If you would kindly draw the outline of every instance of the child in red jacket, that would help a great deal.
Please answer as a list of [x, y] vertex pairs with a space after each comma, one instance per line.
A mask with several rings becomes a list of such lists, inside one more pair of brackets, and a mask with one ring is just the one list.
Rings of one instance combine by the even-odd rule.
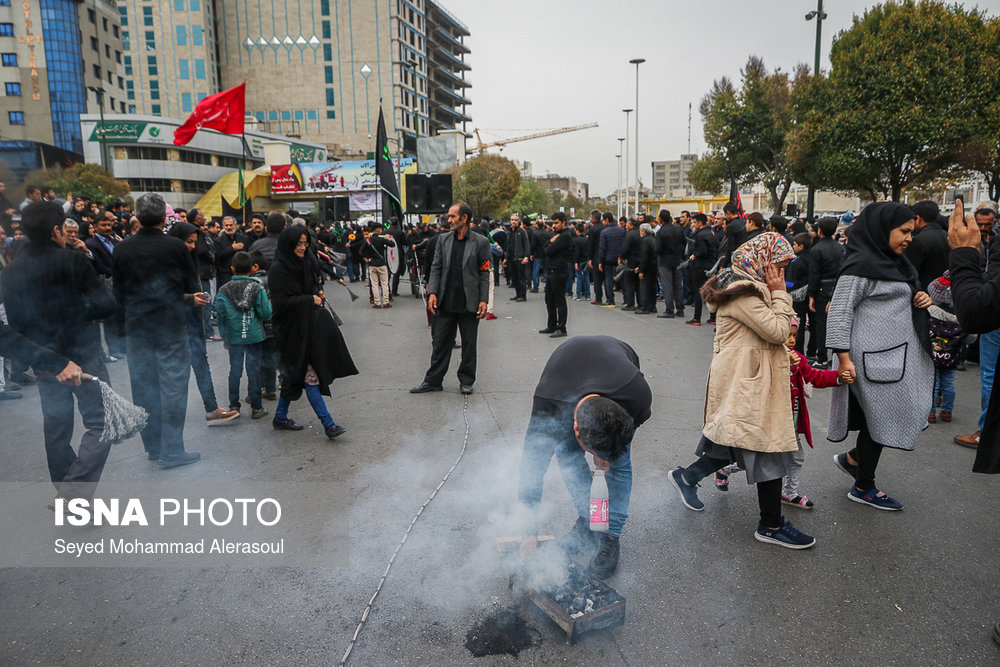
[[[797, 451], [787, 453], [788, 473], [785, 477], [781, 498], [782, 503], [803, 509], [813, 509], [814, 503], [806, 496], [799, 493], [800, 472], [804, 461], [804, 449], [799, 434], [804, 435], [809, 446], [813, 447], [808, 409], [806, 399], [811, 397], [811, 388], [828, 388], [853, 382], [849, 374], [831, 370], [821, 370], [813, 368], [802, 354], [794, 350], [799, 321], [797, 317], [792, 317], [789, 338], [784, 342], [789, 354], [792, 410], [798, 444]], [[724, 491], [728, 489], [728, 476], [739, 469], [735, 464], [726, 467], [716, 473], [716, 487]]]

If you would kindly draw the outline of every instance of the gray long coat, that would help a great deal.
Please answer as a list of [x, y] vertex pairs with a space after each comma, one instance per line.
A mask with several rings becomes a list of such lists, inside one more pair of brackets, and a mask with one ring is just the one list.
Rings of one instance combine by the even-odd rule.
[[[466, 245], [463, 256], [462, 273], [462, 283], [464, 288], [466, 308], [468, 312], [476, 313], [480, 303], [486, 303], [488, 299], [490, 274], [489, 269], [490, 244], [486, 237], [474, 232], [470, 229], [466, 235]], [[446, 232], [441, 236], [436, 245], [430, 273], [428, 293], [437, 295], [439, 308], [444, 301], [445, 292], [448, 287], [447, 278], [454, 246], [454, 232]]]
[[[829, 348], [848, 349], [858, 377], [852, 388], [863, 410], [873, 439], [882, 445], [907, 450], [913, 450], [922, 429], [926, 427], [934, 380], [933, 360], [919, 342], [911, 314], [912, 291], [907, 283], [875, 280], [854, 276], [842, 276], [838, 280], [829, 310], [826, 342]], [[827, 439], [836, 442], [844, 440], [848, 433], [848, 385], [833, 388]]]

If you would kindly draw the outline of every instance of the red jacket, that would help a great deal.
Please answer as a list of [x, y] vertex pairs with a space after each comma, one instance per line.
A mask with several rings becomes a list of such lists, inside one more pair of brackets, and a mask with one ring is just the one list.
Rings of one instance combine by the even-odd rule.
[[798, 403], [799, 408], [796, 426], [796, 432], [804, 435], [810, 447], [813, 447], [810, 422], [804, 387], [805, 383], [810, 383], [816, 388], [827, 388], [839, 386], [839, 372], [832, 370], [819, 370], [812, 367], [803, 355], [793, 350], [794, 355], [798, 358], [798, 363], [791, 369], [790, 380], [791, 384], [792, 408]]

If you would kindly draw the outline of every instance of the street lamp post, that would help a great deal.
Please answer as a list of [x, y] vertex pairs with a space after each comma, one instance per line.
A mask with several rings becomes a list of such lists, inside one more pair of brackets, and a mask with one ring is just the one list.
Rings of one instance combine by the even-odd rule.
[[621, 217], [621, 188], [620, 190], [621, 182], [621, 161], [622, 155], [620, 153], [615, 156], [618, 161], [618, 180], [616, 184], [616, 195], [617, 213], [617, 217]]
[[360, 69], [360, 72], [364, 78], [365, 84], [366, 108], [367, 135], [371, 136], [370, 122], [369, 91], [368, 80], [373, 71], [366, 62]]
[[622, 109], [626, 116], [626, 123], [625, 156], [625, 178], [624, 182], [625, 200], [625, 204], [621, 215], [628, 215], [629, 181], [629, 132], [630, 134], [629, 115], [634, 109]]
[[109, 170], [106, 142], [106, 132], [104, 114], [104, 97], [105, 91], [102, 87], [88, 86], [88, 89], [96, 94], [99, 107], [100, 119], [100, 127], [98, 134], [100, 143], [101, 159], [102, 169]]
[[[808, 21], [816, 18], [815, 58], [814, 63], [813, 75], [818, 76], [820, 72], [821, 42], [822, 21], [827, 18], [827, 14], [823, 10], [823, 0], [818, 0], [817, 10], [808, 12], [804, 18]], [[807, 201], [807, 219], [811, 220], [814, 216], [815, 202], [815, 187], [810, 185], [808, 190]]]
[[634, 213], [638, 216], [639, 198], [639, 149], [638, 135], [639, 123], [638, 117], [639, 101], [639, 90], [638, 86], [639, 78], [639, 65], [645, 62], [645, 58], [634, 58], [628, 62], [636, 66], [635, 106], [635, 149], [634, 153], [635, 167], [635, 198]]

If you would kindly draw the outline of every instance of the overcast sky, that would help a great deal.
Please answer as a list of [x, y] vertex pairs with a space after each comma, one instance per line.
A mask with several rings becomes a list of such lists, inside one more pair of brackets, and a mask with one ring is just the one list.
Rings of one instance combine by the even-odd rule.
[[[726, 75], [738, 82], [740, 70], [751, 53], [762, 57], [767, 67], [790, 71], [799, 63], [813, 64], [816, 21], [805, 21], [805, 14], [817, 6], [816, 0], [545, 0], [441, 0], [469, 28], [470, 100], [468, 129], [480, 128], [485, 141], [527, 134], [532, 131], [597, 122], [596, 128], [513, 144], [501, 152], [506, 158], [532, 161], [535, 176], [548, 172], [570, 175], [590, 184], [591, 195], [605, 195], [616, 189], [618, 137], [625, 137], [625, 108], [635, 107], [635, 67], [628, 60], [646, 58], [639, 71], [639, 171], [645, 185], [650, 185], [650, 161], [676, 159], [688, 146], [688, 104], [692, 102], [691, 151], [702, 155], [705, 149], [698, 106], [714, 79]], [[829, 69], [829, 51], [834, 36], [850, 26], [853, 18], [878, 3], [867, 0], [824, 0], [827, 17], [822, 26], [822, 68]], [[1000, 9], [1000, 0], [980, 0], [976, 5], [995, 15]], [[630, 153], [630, 178], [634, 180], [635, 153]]]

